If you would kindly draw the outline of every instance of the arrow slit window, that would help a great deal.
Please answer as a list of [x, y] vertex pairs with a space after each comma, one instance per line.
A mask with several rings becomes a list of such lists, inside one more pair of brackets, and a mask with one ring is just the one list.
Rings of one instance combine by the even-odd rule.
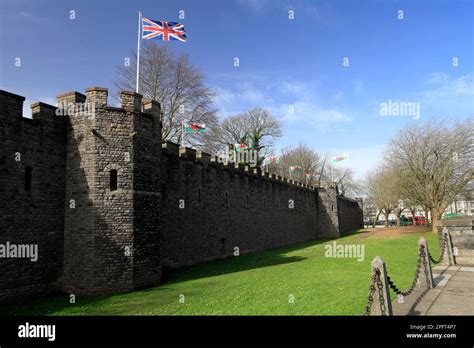
[[116, 191], [118, 186], [118, 177], [117, 170], [110, 170], [110, 191]]

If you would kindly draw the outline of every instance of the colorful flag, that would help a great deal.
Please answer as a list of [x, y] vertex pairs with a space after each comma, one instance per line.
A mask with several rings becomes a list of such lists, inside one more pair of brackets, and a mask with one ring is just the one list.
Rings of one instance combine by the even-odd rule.
[[170, 22], [151, 20], [146, 18], [142, 18], [142, 39], [149, 39], [156, 38], [164, 41], [177, 40], [182, 42], [186, 42], [186, 33], [184, 27], [184, 25], [176, 22]]
[[186, 133], [203, 133], [206, 131], [206, 127], [205, 124], [192, 123], [188, 123], [183, 125]]
[[234, 144], [234, 150], [238, 152], [239, 152], [243, 150], [247, 150], [248, 148], [248, 146], [247, 145], [242, 143], [243, 144]]
[[348, 158], [348, 156], [340, 155], [341, 156], [337, 156], [333, 157], [332, 162], [334, 163], [342, 161]]
[[290, 172], [293, 173], [298, 173], [302, 171], [301, 167], [296, 165], [294, 166], [290, 166]]
[[266, 158], [265, 158], [263, 162], [263, 165], [275, 164], [279, 164], [280, 162], [280, 161], [279, 157], [275, 156], [270, 156]]

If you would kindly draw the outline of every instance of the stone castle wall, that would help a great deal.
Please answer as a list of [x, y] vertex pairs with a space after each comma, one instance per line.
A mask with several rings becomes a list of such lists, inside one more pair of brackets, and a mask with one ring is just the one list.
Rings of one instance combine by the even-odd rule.
[[469, 216], [459, 217], [439, 220], [438, 233], [440, 244], [443, 237], [443, 229], [447, 228], [450, 236], [453, 248], [456, 250], [454, 258], [456, 263], [462, 265], [474, 265], [474, 219]]
[[338, 206], [339, 222], [339, 228], [341, 235], [345, 234], [345, 233], [359, 228], [363, 228], [363, 219], [362, 200], [354, 200], [346, 197], [338, 196], [337, 202]]
[[[0, 177], [1, 184], [0, 213], [0, 243], [38, 244], [39, 257], [37, 263], [24, 259], [1, 258], [0, 303], [62, 290], [69, 293], [106, 293], [126, 291], [159, 284], [164, 268], [175, 268], [224, 257], [283, 246], [319, 238], [336, 238], [343, 231], [360, 227], [363, 215], [356, 202], [338, 196], [336, 187], [314, 188], [264, 173], [257, 169], [233, 164], [223, 165], [216, 157], [171, 143], [161, 143], [160, 105], [152, 101], [142, 102], [141, 95], [131, 92], [121, 92], [121, 108], [107, 106], [107, 89], [92, 86], [85, 93], [71, 92], [58, 96], [58, 104], [77, 103], [93, 104], [95, 110], [92, 117], [74, 112], [68, 116], [56, 116], [56, 107], [40, 103], [32, 105], [33, 119], [22, 118], [21, 111], [24, 98], [7, 92], [0, 92]], [[32, 190], [24, 190], [25, 170], [32, 167]], [[112, 189], [112, 171], [117, 173], [117, 189]], [[21, 152], [21, 161], [16, 163], [14, 155]]]
[[225, 165], [208, 155], [189, 149], [179, 148], [176, 144], [166, 143], [163, 147], [163, 161], [162, 168], [164, 177], [163, 194], [163, 203], [160, 211], [162, 226], [164, 264], [168, 267], [175, 267], [234, 255], [234, 252], [245, 253], [279, 247], [326, 236], [318, 227], [317, 194], [315, 190], [308, 187], [299, 186], [285, 179], [264, 175], [258, 170], [240, 165], [231, 164]]
[[[66, 119], [55, 115], [55, 107], [41, 103], [32, 104], [32, 119], [22, 117], [23, 102], [26, 98], [0, 90], [0, 244], [35, 244], [38, 248], [38, 260], [34, 262], [24, 258], [0, 258], [0, 300], [13, 300], [29, 296], [39, 296], [61, 289], [61, 281], [63, 270], [64, 200], [65, 196], [66, 138]], [[31, 188], [25, 187], [25, 177], [31, 169]]]

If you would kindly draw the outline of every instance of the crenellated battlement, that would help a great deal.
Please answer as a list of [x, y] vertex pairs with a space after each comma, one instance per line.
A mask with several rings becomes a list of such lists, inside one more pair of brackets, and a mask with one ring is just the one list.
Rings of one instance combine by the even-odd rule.
[[[188, 147], [184, 147], [171, 141], [167, 141], [162, 144], [163, 155], [176, 158], [207, 167], [218, 168], [225, 171], [234, 173], [238, 175], [249, 176], [267, 181], [294, 187], [298, 189], [315, 191], [318, 187], [310, 185], [275, 174], [264, 171], [259, 167], [253, 167], [241, 163], [237, 163], [229, 161], [225, 161], [224, 158], [204, 152]], [[326, 183], [328, 188], [334, 188], [336, 187], [335, 183]]]
[[23, 104], [25, 100], [25, 97], [9, 92], [0, 89], [0, 105], [2, 108], [2, 116], [17, 117], [23, 117]]
[[[32, 116], [32, 120], [43, 120], [64, 122], [64, 120], [56, 120], [54, 116], [60, 117], [77, 116], [95, 116], [95, 109], [102, 109], [119, 112], [134, 112], [155, 119], [159, 122], [161, 109], [158, 102], [151, 100], [143, 100], [143, 95], [130, 91], [121, 91], [121, 107], [108, 106], [108, 89], [103, 87], [90, 87], [86, 89], [86, 95], [76, 91], [62, 93], [57, 96], [57, 106], [50, 105], [40, 101], [31, 104]], [[23, 117], [23, 106], [25, 97], [6, 91], [0, 89], [0, 104], [2, 108], [1, 116], [23, 120], [28, 118]]]

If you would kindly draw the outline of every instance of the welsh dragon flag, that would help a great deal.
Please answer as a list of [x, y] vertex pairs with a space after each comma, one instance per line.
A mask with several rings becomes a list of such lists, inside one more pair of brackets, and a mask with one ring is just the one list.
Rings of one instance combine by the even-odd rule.
[[241, 152], [239, 151], [245, 150], [249, 148], [246, 144], [242, 143], [240, 144], [234, 144], [234, 150], [238, 152]]
[[270, 156], [266, 158], [265, 158], [263, 162], [263, 165], [275, 164], [279, 164], [280, 163], [280, 159], [276, 156]]
[[293, 173], [298, 173], [302, 171], [302, 168], [300, 166], [296, 165], [294, 166], [290, 166], [290, 172]]
[[185, 132], [188, 133], [203, 133], [206, 131], [206, 127], [205, 124], [193, 123], [186, 123], [184, 124]]
[[349, 158], [347, 157], [349, 156], [340, 155], [338, 156], [333, 157], [332, 162], [334, 163], [342, 161]]

